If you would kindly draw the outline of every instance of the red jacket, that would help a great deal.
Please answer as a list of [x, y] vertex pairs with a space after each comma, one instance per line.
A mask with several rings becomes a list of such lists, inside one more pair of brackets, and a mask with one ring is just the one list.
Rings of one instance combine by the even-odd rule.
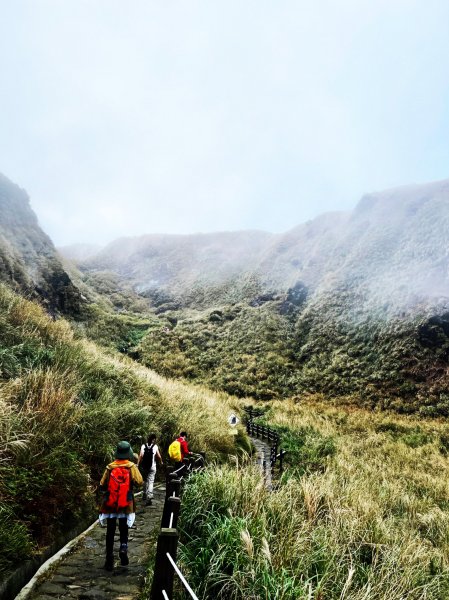
[[183, 459], [190, 454], [187, 441], [186, 440], [184, 437], [179, 437], [177, 441], [181, 442], [180, 443], [181, 449], [181, 453], [182, 459]]

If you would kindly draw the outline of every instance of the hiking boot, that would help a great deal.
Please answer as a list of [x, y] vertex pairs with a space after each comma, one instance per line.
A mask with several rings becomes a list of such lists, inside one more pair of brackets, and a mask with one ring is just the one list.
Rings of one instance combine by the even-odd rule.
[[152, 499], [150, 498], [146, 501], [145, 506], [151, 506], [152, 504]]
[[121, 544], [119, 552], [120, 561], [122, 566], [125, 566], [129, 564], [129, 560], [127, 551], [128, 549], [127, 544]]
[[108, 571], [113, 571], [114, 567], [114, 560], [113, 556], [107, 556], [106, 559], [104, 566], [104, 569]]

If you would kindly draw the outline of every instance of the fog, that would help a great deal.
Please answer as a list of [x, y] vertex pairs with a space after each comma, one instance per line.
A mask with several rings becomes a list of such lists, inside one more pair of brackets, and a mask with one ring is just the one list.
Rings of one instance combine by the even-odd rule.
[[58, 246], [77, 242], [104, 243], [123, 235], [252, 229], [282, 232], [327, 210], [346, 210], [354, 207], [362, 194], [406, 183], [429, 181], [449, 177], [449, 159], [446, 142], [449, 137], [448, 80], [449, 3], [443, 1], [371, 0], [256, 2], [161, 2], [137, 0], [126, 4], [117, 0], [18, 0], [4, 4], [0, 26], [1, 105], [0, 116], [0, 170], [28, 191], [41, 224]]

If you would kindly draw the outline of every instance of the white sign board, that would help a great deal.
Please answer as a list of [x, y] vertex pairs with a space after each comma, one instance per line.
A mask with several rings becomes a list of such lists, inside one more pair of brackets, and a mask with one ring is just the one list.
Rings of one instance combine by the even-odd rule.
[[234, 426], [236, 426], [239, 422], [239, 420], [237, 416], [233, 413], [231, 413], [228, 418], [228, 421], [229, 425]]

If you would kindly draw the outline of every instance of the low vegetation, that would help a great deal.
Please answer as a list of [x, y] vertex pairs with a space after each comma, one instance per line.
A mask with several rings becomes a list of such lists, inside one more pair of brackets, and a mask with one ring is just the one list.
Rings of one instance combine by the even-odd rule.
[[169, 377], [186, 378], [241, 397], [250, 396], [263, 401], [321, 393], [359, 407], [389, 409], [402, 413], [418, 413], [427, 417], [449, 415], [449, 381], [446, 368], [449, 354], [449, 319], [447, 315], [431, 316], [414, 308], [410, 313], [388, 313], [388, 307], [378, 307], [370, 311], [365, 299], [343, 289], [327, 294], [323, 293], [306, 304], [289, 301], [290, 292], [285, 295], [269, 295], [255, 299], [251, 302], [222, 306], [204, 311], [181, 310], [169, 312], [159, 316], [159, 327], [154, 323], [145, 334], [134, 355], [144, 364]]
[[338, 407], [321, 402], [296, 403], [287, 401], [271, 403], [265, 417], [271, 424], [280, 428], [289, 451], [287, 469], [277, 487], [271, 494], [265, 488], [260, 473], [247, 465], [218, 466], [197, 477], [186, 489], [183, 500], [181, 561], [190, 583], [200, 598], [236, 600], [338, 599], [355, 600], [446, 599], [449, 594], [449, 504], [447, 447], [449, 430], [444, 423]]
[[223, 425], [230, 410], [229, 399], [201, 388], [170, 382], [116, 353], [107, 353], [74, 333], [70, 324], [63, 320], [54, 321], [37, 305], [29, 302], [0, 286], [0, 443], [0, 574], [4, 574], [41, 547], [49, 544], [60, 531], [83, 518], [95, 519], [95, 491], [98, 479], [116, 444], [121, 439], [128, 439], [136, 449], [150, 430], [157, 431], [163, 449], [182, 427], [189, 431], [193, 447], [204, 449], [213, 457], [233, 451], [233, 443]]

